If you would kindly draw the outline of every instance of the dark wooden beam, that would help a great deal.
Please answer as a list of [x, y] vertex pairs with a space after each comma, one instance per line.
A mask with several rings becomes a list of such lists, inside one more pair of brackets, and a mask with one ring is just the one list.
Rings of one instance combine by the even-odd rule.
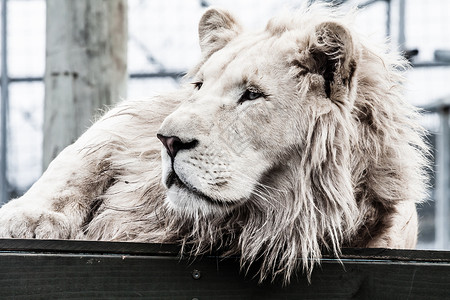
[[2, 239], [0, 243], [0, 299], [78, 299], [117, 298], [128, 299], [136, 297], [152, 299], [347, 299], [450, 299], [450, 252], [377, 249], [343, 249], [342, 263], [328, 255], [321, 262], [321, 267], [316, 267], [312, 275], [311, 283], [299, 272], [290, 285], [283, 287], [279, 281], [259, 284], [257, 280], [252, 278], [253, 270], [246, 276], [239, 268], [239, 258], [235, 257], [226, 258], [215, 255], [208, 255], [201, 258], [179, 258], [179, 247], [172, 245], [75, 241], [23, 240]]

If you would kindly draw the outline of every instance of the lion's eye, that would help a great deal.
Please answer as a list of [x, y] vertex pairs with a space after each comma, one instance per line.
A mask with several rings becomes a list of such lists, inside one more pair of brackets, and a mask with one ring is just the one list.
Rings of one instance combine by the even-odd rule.
[[193, 82], [195, 83], [191, 83], [194, 85], [195, 89], [200, 90], [203, 84], [203, 82]]
[[261, 97], [264, 97], [264, 94], [258, 91], [254, 91], [250, 90], [247, 89], [241, 97], [242, 98], [238, 101], [241, 103], [245, 101], [251, 100], [255, 100]]

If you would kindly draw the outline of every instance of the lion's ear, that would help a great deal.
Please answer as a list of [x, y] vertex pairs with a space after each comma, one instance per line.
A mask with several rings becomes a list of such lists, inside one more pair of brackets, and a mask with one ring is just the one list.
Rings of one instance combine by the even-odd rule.
[[198, 32], [199, 30], [199, 38], [202, 55], [206, 58], [218, 50], [222, 49], [225, 45], [235, 37], [242, 31], [242, 27], [230, 13], [224, 10], [215, 8], [211, 8], [204, 13], [199, 23]]
[[325, 81], [325, 91], [328, 98], [335, 101], [344, 102], [348, 97], [351, 86], [352, 78], [356, 69], [359, 54], [356, 51], [352, 36], [348, 29], [339, 23], [331, 22], [325, 22], [316, 26], [314, 35], [310, 41], [309, 48], [309, 52], [312, 58], [312, 62], [311, 71], [321, 74]]

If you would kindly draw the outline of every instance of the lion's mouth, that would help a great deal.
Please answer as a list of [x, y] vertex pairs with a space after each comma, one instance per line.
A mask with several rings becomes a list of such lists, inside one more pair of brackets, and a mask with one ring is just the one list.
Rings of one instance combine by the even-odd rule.
[[197, 188], [187, 182], [182, 180], [173, 170], [169, 175], [166, 182], [166, 185], [168, 189], [172, 186], [176, 186], [181, 189], [189, 192], [193, 194], [198, 198], [213, 205], [217, 205], [222, 206], [231, 204], [229, 203], [225, 203], [221, 201], [211, 198], [207, 196], [201, 191]]

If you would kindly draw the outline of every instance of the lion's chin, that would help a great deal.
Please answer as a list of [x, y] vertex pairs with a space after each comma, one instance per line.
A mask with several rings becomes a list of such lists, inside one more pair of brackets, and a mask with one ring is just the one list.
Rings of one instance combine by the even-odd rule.
[[214, 214], [214, 215], [226, 212], [231, 208], [235, 206], [235, 204], [230, 202], [226, 202], [210, 198], [201, 192], [200, 190], [185, 183], [175, 174], [171, 174], [168, 179], [167, 184], [166, 182], [168, 188], [167, 193], [166, 201], [170, 209], [171, 209], [179, 213], [191, 215], [201, 214], [206, 216]]
[[215, 214], [220, 212], [220, 207], [216, 207], [209, 199], [198, 195], [183, 187], [174, 185], [169, 188], [167, 192], [166, 203], [171, 210], [183, 215], [194, 216], [199, 214], [207, 216]]

